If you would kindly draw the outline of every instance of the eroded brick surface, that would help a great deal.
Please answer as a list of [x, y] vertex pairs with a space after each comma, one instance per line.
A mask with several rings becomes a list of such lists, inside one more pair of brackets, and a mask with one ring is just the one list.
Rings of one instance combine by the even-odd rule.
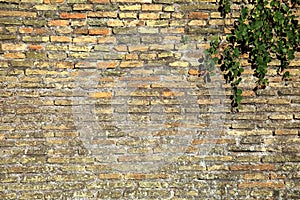
[[[222, 19], [217, 9], [218, 5], [213, 0], [83, 0], [0, 0], [0, 199], [193, 199], [300, 199], [299, 167], [300, 140], [300, 53], [296, 52], [296, 59], [290, 63], [292, 80], [284, 83], [276, 74], [277, 61], [273, 61], [269, 74], [270, 86], [261, 91], [253, 92], [254, 82], [251, 69], [246, 59], [241, 61], [245, 68], [244, 80], [241, 84], [244, 90], [243, 108], [240, 113], [230, 113], [230, 86], [223, 81], [221, 74], [212, 77], [211, 83], [205, 83], [198, 62], [213, 35], [227, 33], [233, 23], [232, 19]], [[239, 11], [235, 11], [231, 17], [239, 17]], [[298, 19], [300, 12], [296, 11]]]

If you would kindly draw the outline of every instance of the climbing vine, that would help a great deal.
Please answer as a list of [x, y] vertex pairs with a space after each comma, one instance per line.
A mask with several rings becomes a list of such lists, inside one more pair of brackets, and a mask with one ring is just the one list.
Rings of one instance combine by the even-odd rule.
[[[206, 56], [212, 56], [211, 63], [206, 63], [206, 65], [211, 72], [215, 69], [212, 66], [217, 63], [220, 64], [221, 69], [224, 73], [224, 77], [227, 83], [230, 83], [232, 88], [232, 107], [236, 112], [241, 108], [242, 94], [242, 89], [238, 87], [242, 80], [241, 74], [245, 71], [240, 61], [246, 54], [249, 63], [254, 70], [254, 76], [257, 78], [255, 90], [265, 88], [268, 84], [268, 80], [266, 76], [270, 62], [275, 59], [280, 61], [280, 65], [277, 72], [285, 79], [289, 79], [291, 74], [287, 71], [283, 71], [289, 66], [289, 62], [294, 58], [295, 51], [299, 48], [300, 36], [300, 32], [298, 23], [293, 12], [295, 5], [299, 5], [300, 0], [256, 0], [245, 3], [241, 8], [240, 17], [236, 20], [231, 33], [227, 35], [225, 41], [217, 38], [210, 42], [210, 47], [206, 52]], [[230, 5], [230, 0], [220, 0], [219, 5], [219, 10], [223, 17], [230, 16], [231, 12]]]

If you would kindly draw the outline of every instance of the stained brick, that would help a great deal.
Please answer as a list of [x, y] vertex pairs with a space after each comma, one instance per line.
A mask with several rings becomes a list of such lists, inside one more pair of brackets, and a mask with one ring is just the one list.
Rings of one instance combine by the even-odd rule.
[[51, 26], [68, 26], [69, 25], [69, 21], [67, 20], [52, 20], [48, 22], [48, 25]]
[[111, 34], [111, 30], [106, 28], [92, 28], [94, 29], [89, 29], [89, 34], [92, 35], [109, 35]]
[[12, 11], [0, 10], [0, 16], [3, 17], [10, 17], [8, 16], [15, 17], [30, 17], [34, 18], [38, 15], [34, 12], [30, 12], [16, 11]]
[[87, 17], [85, 13], [61, 13], [60, 16], [60, 18], [67, 19], [85, 19]]

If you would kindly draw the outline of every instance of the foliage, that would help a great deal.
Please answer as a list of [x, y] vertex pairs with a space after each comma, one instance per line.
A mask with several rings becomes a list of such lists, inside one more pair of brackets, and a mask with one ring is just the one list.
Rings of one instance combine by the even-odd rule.
[[[298, 22], [295, 18], [293, 11], [294, 6], [300, 3], [300, 0], [256, 0], [243, 5], [241, 9], [241, 13], [239, 18], [235, 23], [233, 28], [231, 34], [227, 35], [226, 40], [222, 42], [217, 38], [211, 42], [211, 47], [206, 52], [206, 56], [213, 56], [213, 62], [220, 64], [226, 81], [231, 84], [233, 94], [231, 98], [232, 100], [232, 109], [239, 111], [242, 98], [242, 90], [238, 87], [242, 80], [241, 76], [244, 70], [240, 62], [243, 56], [248, 55], [248, 61], [254, 70], [254, 75], [257, 79], [257, 87], [253, 90], [264, 88], [268, 85], [268, 80], [266, 76], [270, 62], [275, 59], [280, 60], [280, 65], [277, 73], [283, 75], [283, 80], [290, 77], [289, 71], [282, 73], [289, 65], [290, 60], [294, 59], [294, 54], [298, 47], [299, 49], [300, 33]], [[230, 15], [230, 0], [220, 0], [219, 4], [220, 6], [219, 10], [223, 16]], [[218, 51], [223, 47], [223, 51]], [[213, 67], [209, 69], [213, 72]]]

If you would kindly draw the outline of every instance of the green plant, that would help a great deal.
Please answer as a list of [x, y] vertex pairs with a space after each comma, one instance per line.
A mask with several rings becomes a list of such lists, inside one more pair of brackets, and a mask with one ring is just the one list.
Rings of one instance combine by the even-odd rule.
[[183, 36], [182, 41], [182, 43], [187, 44], [189, 39], [187, 36]]
[[[290, 74], [287, 70], [284, 74], [283, 72], [289, 65], [290, 60], [294, 59], [294, 54], [298, 47], [299, 49], [300, 33], [298, 22], [295, 18], [293, 11], [294, 6], [300, 3], [300, 0], [256, 0], [243, 5], [241, 11], [240, 17], [235, 23], [233, 28], [231, 34], [227, 35], [226, 40], [221, 42], [218, 38], [210, 42], [211, 46], [206, 52], [206, 56], [212, 56], [214, 62], [220, 64], [222, 70], [226, 81], [231, 84], [232, 90], [232, 107], [235, 111], [239, 111], [242, 98], [242, 89], [238, 87], [242, 80], [241, 76], [244, 70], [240, 62], [243, 56], [248, 55], [248, 61], [254, 70], [254, 75], [257, 79], [254, 90], [264, 88], [268, 85], [268, 80], [266, 76], [270, 62], [275, 59], [280, 60], [280, 65], [278, 68], [278, 74], [282, 75], [284, 79], [290, 78]], [[224, 17], [231, 12], [229, 0], [221, 0], [219, 10]], [[217, 51], [222, 47], [224, 47], [222, 51]], [[210, 68], [211, 72], [214, 69]]]

